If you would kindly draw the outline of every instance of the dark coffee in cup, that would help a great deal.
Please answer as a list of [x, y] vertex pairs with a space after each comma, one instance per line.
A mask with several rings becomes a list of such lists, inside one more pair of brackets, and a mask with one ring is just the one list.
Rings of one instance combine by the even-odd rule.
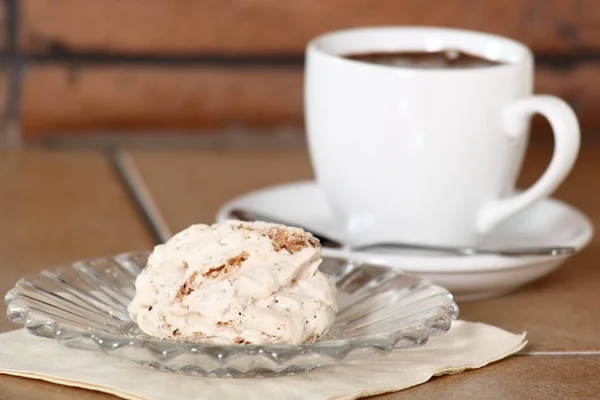
[[404, 67], [430, 69], [447, 69], [476, 68], [501, 65], [502, 63], [491, 60], [456, 50], [445, 50], [434, 52], [417, 51], [405, 52], [374, 52], [359, 54], [354, 54], [344, 55], [348, 59], [382, 65]]

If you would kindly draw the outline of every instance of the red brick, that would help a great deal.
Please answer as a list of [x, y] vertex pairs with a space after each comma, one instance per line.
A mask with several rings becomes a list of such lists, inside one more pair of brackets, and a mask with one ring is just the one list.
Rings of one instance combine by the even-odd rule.
[[60, 66], [33, 66], [25, 76], [21, 115], [23, 130], [28, 137], [40, 137], [52, 132], [64, 134], [81, 131], [200, 130], [240, 125], [262, 127], [293, 123], [300, 124], [302, 117], [302, 87], [301, 74], [298, 70], [212, 69], [186, 68], [94, 67], [77, 69]]
[[535, 91], [539, 94], [554, 94], [562, 98], [571, 104], [580, 120], [581, 127], [583, 132], [590, 131], [600, 132], [600, 63], [587, 63], [571, 69], [561, 70], [540, 67], [537, 69]]
[[596, 0], [485, 0], [371, 0], [329, 0], [325, 1], [285, 0], [22, 0], [21, 47], [28, 51], [43, 51], [56, 45], [64, 46], [74, 51], [128, 52], [165, 54], [174, 53], [301, 53], [308, 40], [321, 33], [344, 28], [375, 25], [440, 25], [487, 31], [509, 36], [530, 44], [537, 52], [552, 53], [570, 53], [600, 49], [600, 2]]

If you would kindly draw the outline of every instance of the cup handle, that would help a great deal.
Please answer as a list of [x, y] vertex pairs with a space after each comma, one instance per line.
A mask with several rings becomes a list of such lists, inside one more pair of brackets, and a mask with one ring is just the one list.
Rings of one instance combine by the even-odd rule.
[[559, 98], [547, 95], [537, 95], [519, 100], [512, 104], [505, 110], [504, 119], [506, 134], [510, 139], [515, 139], [527, 133], [527, 125], [532, 115], [539, 113], [548, 119], [553, 131], [555, 145], [553, 154], [550, 164], [538, 181], [525, 191], [510, 197], [493, 201], [485, 205], [480, 211], [476, 223], [476, 228], [480, 234], [485, 234], [494, 228], [497, 224], [540, 199], [548, 196], [554, 192], [566, 177], [572, 168], [576, 160], [580, 145], [580, 130], [577, 118], [573, 110], [566, 102]]

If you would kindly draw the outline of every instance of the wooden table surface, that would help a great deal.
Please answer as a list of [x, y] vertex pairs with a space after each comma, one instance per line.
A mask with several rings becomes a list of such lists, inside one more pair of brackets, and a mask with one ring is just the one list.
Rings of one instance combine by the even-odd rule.
[[[115, 156], [97, 150], [29, 149], [0, 151], [0, 293], [9, 290], [19, 277], [68, 261], [132, 250], [151, 249], [159, 238], [156, 232], [177, 231], [197, 222], [212, 222], [217, 208], [224, 202], [247, 191], [274, 184], [312, 177], [307, 155], [303, 150], [291, 151], [125, 150]], [[425, 384], [400, 392], [377, 397], [377, 399], [548, 399], [600, 399], [600, 239], [595, 237], [586, 250], [572, 258], [554, 273], [511, 294], [495, 299], [460, 303], [461, 319], [486, 322], [516, 332], [527, 331], [530, 343], [522, 355], [512, 357], [478, 370], [436, 378]], [[597, 224], [600, 220], [600, 144], [583, 146], [577, 166], [555, 196], [582, 210]], [[0, 376], [0, 399], [115, 399], [111, 395], [21, 378]], [[543, 145], [530, 148], [521, 179], [521, 187], [534, 181], [547, 165], [552, 149]], [[18, 328], [8, 322], [3, 313], [0, 317], [0, 332]]]

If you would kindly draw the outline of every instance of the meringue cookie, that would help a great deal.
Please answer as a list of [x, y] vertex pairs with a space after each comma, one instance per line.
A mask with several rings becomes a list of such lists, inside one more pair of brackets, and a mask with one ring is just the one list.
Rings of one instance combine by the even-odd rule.
[[156, 246], [149, 258], [146, 267], [136, 279], [136, 293], [128, 308], [131, 317], [146, 334], [160, 338], [188, 342], [230, 344], [297, 344], [314, 341], [326, 334], [332, 325], [337, 311], [335, 286], [332, 280], [317, 269], [321, 261], [321, 250], [317, 239], [301, 229], [262, 222], [227, 221], [210, 226], [201, 224], [194, 225], [177, 234], [164, 244]]

